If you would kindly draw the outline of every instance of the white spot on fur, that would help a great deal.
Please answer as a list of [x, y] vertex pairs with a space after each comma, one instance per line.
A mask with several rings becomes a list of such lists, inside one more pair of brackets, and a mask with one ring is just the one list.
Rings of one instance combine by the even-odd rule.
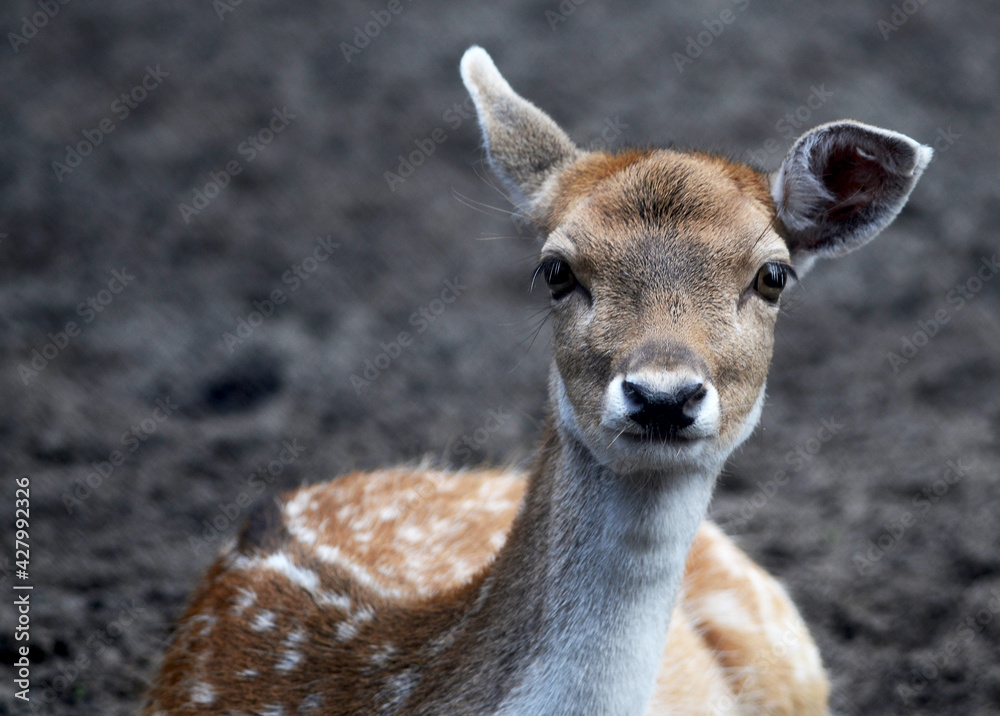
[[194, 684], [190, 691], [190, 698], [192, 703], [202, 705], [210, 705], [214, 703], [216, 698], [215, 690], [213, 686], [203, 681]]
[[302, 653], [298, 650], [301, 644], [306, 640], [307, 634], [305, 630], [301, 628], [297, 628], [286, 636], [281, 648], [286, 649], [280, 661], [276, 664], [275, 669], [281, 671], [290, 671], [302, 661]]
[[367, 588], [371, 589], [382, 596], [398, 599], [404, 595], [401, 590], [385, 586], [363, 567], [346, 558], [337, 546], [323, 545], [317, 545], [315, 552], [318, 558], [325, 562], [337, 565], [349, 573], [351, 577]]
[[395, 654], [397, 650], [393, 644], [385, 644], [376, 648], [371, 658], [372, 664], [379, 667], [384, 667]]
[[347, 641], [354, 638], [358, 633], [358, 627], [349, 621], [345, 621], [338, 624], [335, 634], [338, 641]]
[[[189, 619], [185, 625], [185, 629], [187, 633], [186, 638], [190, 641], [197, 639], [203, 639], [208, 636], [214, 626], [217, 622], [217, 618], [209, 614], [197, 614]], [[193, 631], [197, 625], [203, 625], [198, 634], [194, 636]]]
[[264, 610], [257, 614], [249, 626], [253, 631], [260, 632], [268, 631], [274, 628], [276, 620], [273, 612], [266, 610]]
[[287, 524], [286, 527], [291, 535], [300, 542], [305, 545], [311, 546], [318, 543], [318, 533], [311, 528], [305, 525], [303, 521], [290, 519]]
[[452, 565], [452, 571], [455, 578], [458, 582], [464, 580], [472, 574], [474, 570], [470, 565], [463, 560], [457, 558]]
[[283, 705], [279, 704], [272, 704], [267, 706], [260, 712], [260, 716], [285, 716], [285, 711]]
[[736, 631], [754, 631], [753, 621], [735, 593], [730, 590], [719, 590], [709, 593], [699, 600], [698, 611], [718, 626]]
[[316, 509], [312, 506], [317, 504], [313, 497], [313, 490], [302, 489], [298, 492], [293, 499], [288, 502], [285, 507], [285, 525], [288, 532], [300, 542], [306, 545], [315, 545], [318, 540], [318, 533], [310, 525], [310, 518], [305, 516], [306, 509]]
[[254, 669], [244, 669], [236, 673], [239, 678], [249, 679], [254, 678], [258, 676], [259, 672]]
[[350, 611], [351, 607], [351, 600], [348, 596], [331, 592], [321, 592], [314, 597], [318, 605], [323, 606], [330, 606], [345, 611]]
[[510, 512], [513, 509], [514, 505], [510, 500], [502, 499], [491, 499], [480, 506], [487, 512], [496, 513]]
[[308, 490], [300, 490], [292, 500], [285, 505], [286, 523], [286, 528], [292, 536], [304, 544], [309, 545], [317, 544], [318, 536], [317, 532], [309, 526], [308, 520], [303, 514], [307, 506], [312, 503], [312, 492]]
[[500, 549], [505, 543], [507, 535], [507, 530], [502, 530], [494, 533], [489, 540], [490, 547], [495, 551]]
[[403, 540], [410, 543], [416, 543], [425, 541], [426, 537], [426, 532], [422, 529], [414, 525], [406, 525], [399, 530], [397, 534]]
[[312, 593], [317, 590], [319, 583], [318, 577], [313, 571], [298, 567], [285, 551], [271, 554], [261, 562], [261, 566], [278, 572], [282, 574], [295, 584]]
[[385, 702], [382, 709], [382, 713], [395, 713], [405, 706], [409, 697], [419, 683], [420, 678], [414, 669], [407, 669], [388, 678], [385, 685], [382, 695]]
[[285, 506], [285, 511], [288, 516], [295, 517], [300, 517], [307, 507], [312, 499], [311, 491], [307, 490], [300, 490], [293, 499], [288, 502]]
[[289, 671], [296, 667], [300, 663], [302, 658], [301, 653], [294, 651], [288, 651], [283, 654], [281, 661], [276, 664], [275, 669], [278, 671]]
[[317, 711], [322, 707], [323, 701], [322, 696], [318, 694], [312, 694], [303, 699], [297, 709], [297, 714], [307, 714], [311, 712]]
[[362, 606], [348, 619], [342, 622], [337, 626], [336, 633], [338, 641], [346, 641], [354, 638], [359, 632], [360, 625], [369, 621], [373, 618], [374, 614], [370, 607]]
[[246, 609], [254, 605], [257, 599], [257, 595], [254, 590], [241, 587], [238, 591], [238, 595], [231, 608], [231, 613], [237, 617], [241, 616]]

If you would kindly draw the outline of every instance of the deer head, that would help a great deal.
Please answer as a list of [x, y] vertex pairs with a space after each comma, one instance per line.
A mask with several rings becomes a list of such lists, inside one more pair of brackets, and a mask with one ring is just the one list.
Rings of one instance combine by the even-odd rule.
[[774, 328], [784, 290], [819, 257], [840, 255], [866, 244], [895, 218], [931, 157], [932, 150], [898, 133], [847, 120], [819, 126], [797, 140], [778, 170], [771, 174], [710, 154], [669, 150], [627, 150], [617, 154], [580, 150], [548, 115], [514, 92], [484, 50], [475, 46], [464, 55], [460, 70], [480, 117], [488, 161], [519, 207], [539, 229], [544, 239], [536, 277], [545, 280], [552, 295], [554, 363], [549, 391], [560, 432], [581, 442], [601, 464], [620, 472], [717, 468], [754, 429], [759, 418], [773, 345]]

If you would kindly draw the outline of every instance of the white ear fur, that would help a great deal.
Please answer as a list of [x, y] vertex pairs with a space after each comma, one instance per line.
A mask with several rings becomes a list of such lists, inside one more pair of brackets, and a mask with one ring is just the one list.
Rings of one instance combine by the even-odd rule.
[[545, 181], [580, 155], [580, 150], [547, 114], [517, 94], [499, 72], [487, 52], [480, 47], [474, 45], [465, 52], [460, 65], [462, 79], [475, 103], [491, 168], [506, 184], [517, 204], [530, 211], [535, 208]]
[[483, 94], [498, 95], [517, 95], [500, 73], [489, 54], [480, 46], [471, 46], [464, 54], [460, 63], [460, 72], [463, 82], [476, 104], [477, 108], [481, 107]]
[[772, 177], [772, 193], [797, 271], [801, 274], [811, 266], [815, 258], [841, 255], [865, 244], [879, 233], [897, 216], [933, 154], [933, 150], [900, 133], [849, 120], [819, 126], [800, 137], [790, 150], [781, 167]]

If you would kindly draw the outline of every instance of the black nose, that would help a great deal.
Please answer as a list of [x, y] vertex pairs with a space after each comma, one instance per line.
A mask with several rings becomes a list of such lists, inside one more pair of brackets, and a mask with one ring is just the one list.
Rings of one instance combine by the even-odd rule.
[[673, 438], [680, 431], [694, 423], [701, 401], [705, 398], [707, 391], [703, 383], [695, 380], [688, 381], [670, 392], [660, 392], [638, 382], [623, 380], [622, 387], [624, 394], [631, 408], [629, 418], [642, 427], [645, 433], [658, 439]]

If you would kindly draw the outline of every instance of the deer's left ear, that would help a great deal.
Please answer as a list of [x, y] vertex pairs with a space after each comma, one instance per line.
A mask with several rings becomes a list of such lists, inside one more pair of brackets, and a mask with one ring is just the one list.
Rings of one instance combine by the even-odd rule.
[[848, 252], [870, 241], [897, 216], [933, 154], [933, 150], [902, 134], [848, 120], [844, 120], [817, 127], [799, 138], [792, 147], [779, 170], [772, 176], [771, 190], [794, 264], [800, 273], [809, 268], [815, 258], [837, 256]]

